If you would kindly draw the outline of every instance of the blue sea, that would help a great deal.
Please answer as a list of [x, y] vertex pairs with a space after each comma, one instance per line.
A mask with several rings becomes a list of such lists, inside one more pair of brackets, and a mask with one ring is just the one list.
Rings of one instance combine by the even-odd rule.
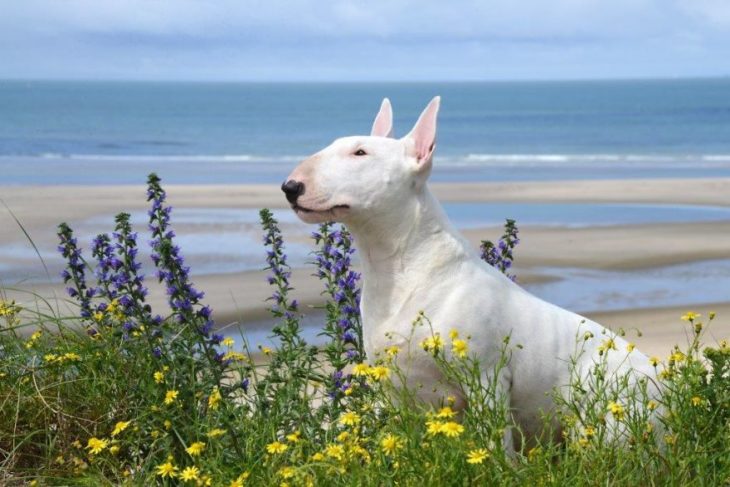
[[150, 171], [157, 171], [166, 183], [280, 183], [298, 161], [341, 136], [368, 133], [381, 99], [386, 95], [394, 103], [396, 135], [407, 134], [424, 105], [435, 95], [442, 95], [434, 181], [483, 181], [730, 176], [730, 79], [567, 82], [301, 84], [0, 81], [0, 184], [142, 184]]

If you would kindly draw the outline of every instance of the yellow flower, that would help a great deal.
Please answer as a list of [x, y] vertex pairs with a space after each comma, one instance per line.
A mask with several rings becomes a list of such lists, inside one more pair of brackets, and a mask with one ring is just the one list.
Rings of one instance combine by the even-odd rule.
[[294, 477], [296, 471], [293, 467], [289, 466], [281, 468], [278, 472], [278, 473], [282, 478], [287, 479]]
[[334, 458], [338, 460], [343, 460], [345, 452], [343, 445], [330, 445], [326, 447], [324, 452], [326, 456]]
[[370, 463], [371, 457], [368, 451], [364, 448], [359, 445], [352, 445], [350, 448], [350, 452], [351, 456], [358, 456], [363, 459], [366, 463]]
[[0, 316], [8, 317], [9, 318], [13, 318], [20, 312], [22, 308], [20, 306], [16, 305], [15, 301], [5, 301], [0, 298]]
[[381, 440], [380, 444], [381, 448], [385, 454], [389, 455], [393, 455], [396, 451], [403, 448], [403, 442], [400, 438], [392, 434], [388, 434]]
[[52, 362], [58, 358], [59, 357], [55, 354], [50, 353], [52, 354], [47, 354], [43, 357], [46, 362]]
[[93, 313], [93, 317], [95, 321], [100, 322], [103, 320], [104, 316], [103, 312], [99, 311], [97, 311]]
[[311, 458], [313, 462], [319, 462], [325, 459], [324, 455], [322, 453], [316, 452], [318, 453], [313, 454]]
[[278, 441], [276, 441], [271, 443], [266, 446], [266, 449], [269, 454], [280, 454], [285, 452], [288, 448], [288, 446]]
[[262, 352], [267, 356], [272, 354], [273, 352], [273, 351], [270, 347], [264, 346], [265, 347], [261, 347]]
[[180, 474], [180, 479], [184, 481], [188, 481], [197, 480], [199, 477], [200, 470], [194, 466], [189, 466], [182, 470]]
[[363, 363], [358, 363], [353, 367], [352, 374], [355, 376], [364, 376], [368, 375], [370, 368], [369, 364]]
[[628, 343], [626, 349], [627, 347], [627, 352], [631, 353], [635, 348], [635, 344], [633, 343]]
[[348, 431], [344, 431], [337, 435], [336, 439], [340, 442], [344, 442], [350, 437], [350, 433]]
[[246, 355], [240, 352], [236, 351], [229, 351], [221, 358], [225, 361], [229, 360], [244, 361], [247, 359]]
[[692, 405], [695, 406], [700, 406], [704, 402], [702, 398], [698, 396], [695, 396], [691, 398]]
[[457, 413], [453, 411], [451, 407], [448, 406], [444, 406], [446, 407], [441, 408], [436, 415], [437, 418], [441, 418], [448, 419], [454, 417]]
[[489, 452], [485, 449], [476, 449], [471, 451], [467, 455], [467, 463], [472, 464], [481, 464], [485, 459], [489, 457]]
[[97, 454], [104, 450], [108, 445], [108, 441], [103, 439], [99, 439], [95, 437], [91, 437], [88, 441], [86, 448], [89, 450], [91, 455]]
[[25, 345], [28, 349], [34, 346], [35, 342], [41, 337], [42, 333], [41, 331], [35, 331], [30, 337]]
[[199, 456], [205, 448], [206, 444], [206, 443], [198, 441], [193, 443], [188, 447], [187, 446], [186, 451], [189, 455], [194, 456]]
[[610, 339], [603, 340], [601, 344], [598, 348], [599, 352], [601, 354], [605, 351], [613, 350], [617, 350], [615, 343], [616, 342], [612, 339], [614, 338], [608, 338]]
[[301, 433], [298, 431], [294, 431], [293, 433], [286, 435], [287, 442], [288, 441], [294, 443], [298, 442], [300, 439]]
[[701, 314], [696, 313], [692, 311], [689, 311], [680, 318], [685, 321], [691, 322], [700, 317], [701, 317]]
[[111, 445], [113, 446], [109, 447], [109, 450], [112, 455], [116, 455], [119, 452], [120, 448], [118, 445]]
[[226, 346], [230, 347], [234, 345], [235, 341], [234, 339], [230, 337], [227, 337], [222, 340], [222, 344]]
[[468, 348], [466, 341], [459, 339], [454, 339], [452, 343], [452, 353], [460, 358], [464, 358], [467, 356]]
[[160, 371], [156, 371], [153, 375], [155, 382], [159, 384], [163, 382], [165, 377], [164, 373]]
[[217, 386], [215, 386], [211, 394], [208, 399], [208, 407], [213, 410], [217, 409], [222, 398]]
[[420, 345], [425, 351], [429, 351], [435, 353], [442, 349], [444, 344], [443, 340], [438, 333], [423, 340]]
[[458, 423], [454, 422], [449, 422], [442, 424], [440, 432], [446, 436], [451, 437], [456, 437], [464, 432], [464, 426]]
[[67, 352], [60, 357], [59, 360], [73, 361], [77, 361], [81, 360], [81, 357], [76, 353], [71, 352]]
[[669, 361], [680, 362], [684, 361], [686, 357], [681, 351], [677, 350], [676, 351], [672, 353], [669, 358], [671, 360]]
[[349, 426], [353, 426], [359, 424], [361, 420], [360, 416], [355, 412], [350, 411], [345, 413], [340, 417], [339, 422], [342, 425]]
[[454, 329], [451, 329], [449, 333], [449, 336], [451, 340], [453, 340], [459, 337], [459, 333], [458, 330]]
[[400, 349], [398, 346], [392, 345], [394, 346], [390, 346], [385, 349], [386, 354], [390, 357], [394, 357], [399, 353]]
[[210, 438], [216, 438], [223, 435], [226, 431], [224, 429], [216, 428], [211, 430], [206, 435]]
[[250, 473], [248, 472], [244, 472], [238, 477], [229, 484], [229, 487], [244, 487], [245, 483], [245, 480], [249, 477]]
[[427, 423], [426, 421], [427, 430], [427, 434], [431, 435], [435, 435], [441, 432], [441, 429], [444, 423], [443, 423], [439, 421], [428, 421]]
[[625, 410], [623, 406], [613, 401], [608, 404], [608, 409], [613, 415], [616, 419], [621, 420], [625, 414]]
[[163, 424], [164, 424], [165, 429], [169, 430], [171, 428], [172, 424], [172, 422], [171, 421], [166, 419]]
[[660, 359], [658, 357], [654, 356], [653, 356], [649, 358], [649, 360], [650, 364], [655, 367], [660, 363]]
[[390, 374], [390, 370], [384, 366], [377, 366], [370, 369], [369, 374], [371, 377], [377, 381], [380, 381], [387, 378]]
[[592, 426], [586, 426], [583, 433], [585, 437], [590, 438], [594, 436], [595, 436], [595, 428]]
[[655, 410], [658, 406], [658, 405], [657, 401], [653, 400], [649, 400], [647, 404], [647, 408], [650, 410]]
[[175, 390], [168, 390], [166, 393], [165, 397], [164, 402], [165, 405], [169, 405], [175, 402], [179, 394], [179, 391]]
[[175, 466], [169, 461], [156, 467], [156, 475], [164, 478], [168, 477], [172, 478], [177, 476], [178, 467]]
[[117, 422], [111, 434], [112, 438], [113, 437], [119, 434], [123, 431], [130, 425], [131, 421], [119, 421], [121, 422]]

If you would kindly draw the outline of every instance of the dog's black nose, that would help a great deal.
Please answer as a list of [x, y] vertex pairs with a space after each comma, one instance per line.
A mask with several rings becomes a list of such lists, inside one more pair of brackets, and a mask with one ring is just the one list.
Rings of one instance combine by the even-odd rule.
[[287, 199], [290, 203], [294, 204], [299, 196], [304, 193], [304, 184], [293, 180], [289, 180], [282, 184], [281, 189], [285, 194]]

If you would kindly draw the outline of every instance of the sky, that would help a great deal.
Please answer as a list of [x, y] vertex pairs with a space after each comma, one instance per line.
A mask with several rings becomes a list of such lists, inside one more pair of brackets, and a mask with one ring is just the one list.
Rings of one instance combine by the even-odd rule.
[[0, 0], [0, 79], [179, 80], [202, 81], [410, 81], [590, 79], [730, 76], [730, 0], [328, 0]]

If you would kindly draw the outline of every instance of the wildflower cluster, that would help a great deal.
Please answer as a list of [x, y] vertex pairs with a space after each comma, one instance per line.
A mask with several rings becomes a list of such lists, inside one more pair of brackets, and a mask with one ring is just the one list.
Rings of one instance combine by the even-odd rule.
[[59, 227], [58, 235], [60, 242], [58, 250], [67, 261], [67, 268], [60, 274], [65, 284], [71, 284], [67, 288], [67, 292], [70, 297], [78, 299], [80, 306], [80, 314], [82, 318], [89, 318], [92, 314], [90, 302], [96, 293], [96, 287], [87, 288], [85, 272], [86, 264], [81, 254], [81, 250], [71, 228], [63, 222]]
[[332, 223], [325, 223], [311, 236], [319, 247], [315, 254], [315, 261], [317, 268], [317, 276], [325, 285], [324, 293], [329, 298], [326, 307], [326, 321], [323, 333], [330, 339], [323, 349], [327, 359], [334, 367], [328, 386], [329, 392], [336, 403], [343, 395], [351, 393], [353, 387], [363, 386], [363, 383], [352, 382], [352, 377], [344, 373], [344, 369], [349, 365], [363, 360], [365, 356], [359, 310], [360, 300], [360, 291], [357, 285], [361, 275], [352, 270], [351, 259], [355, 251], [351, 234], [343, 227], [336, 229]]
[[2, 319], [7, 327], [12, 327], [19, 324], [20, 320], [18, 316], [22, 308], [13, 301], [6, 301], [0, 298], [0, 319]]
[[512, 266], [514, 258], [513, 253], [514, 248], [519, 244], [518, 231], [515, 220], [510, 219], [506, 219], [504, 234], [502, 236], [496, 246], [490, 240], [482, 240], [480, 248], [481, 250], [481, 258], [489, 264], [502, 272], [513, 281], [516, 279], [516, 275], [507, 272]]
[[[277, 322], [273, 328], [274, 337], [278, 342], [278, 347], [273, 350], [268, 347], [261, 347], [261, 351], [270, 358], [267, 368], [266, 376], [256, 383], [256, 407], [261, 410], [268, 410], [273, 407], [285, 405], [292, 408], [307, 408], [298, 392], [313, 380], [321, 382], [321, 374], [311, 372], [317, 351], [316, 347], [310, 347], [301, 336], [300, 318], [297, 301], [289, 298], [291, 270], [288, 265], [278, 222], [267, 208], [260, 211], [261, 224], [264, 230], [263, 242], [266, 249], [267, 269], [270, 273], [266, 279], [275, 290], [268, 300], [273, 302], [269, 310]], [[293, 426], [293, 422], [285, 427]]]
[[[351, 268], [352, 242], [346, 229], [324, 224], [317, 233], [316, 272], [325, 285], [327, 342], [319, 348], [302, 339], [301, 311], [292, 296], [291, 275], [279, 226], [270, 211], [261, 212], [275, 326], [271, 342], [252, 355], [246, 337], [216, 335], [211, 312], [192, 283], [170, 224], [171, 211], [157, 177], [150, 176], [152, 251], [159, 280], [168, 292], [169, 316], [156, 315], [147, 301], [147, 288], [159, 284], [143, 280], [135, 232], [126, 213], [118, 215], [114, 232], [97, 236], [91, 247], [96, 269], [88, 268], [70, 228], [61, 226], [61, 249], [69, 262], [63, 278], [80, 306], [74, 316], [58, 317], [57, 312], [0, 300], [0, 319], [13, 324], [0, 330], [0, 449], [4, 454], [1, 484], [215, 485], [413, 485], [640, 485], [646, 483], [724, 485], [730, 477], [730, 439], [730, 346], [722, 340], [716, 347], [704, 347], [705, 334], [715, 315], [685, 314], [690, 343], [652, 361], [660, 378], [658, 383], [628, 374], [616, 378], [607, 365], [629, 359], [635, 348], [615, 335], [595, 336], [589, 332], [578, 336], [569, 381], [554, 394], [555, 410], [534, 421], [547, 432], [534, 443], [524, 443], [505, 396], [512, 354], [529, 353], [507, 337], [494, 345], [497, 360], [484, 364], [472, 348], [472, 338], [459, 333], [458, 323], [434, 323], [421, 311], [407, 331], [387, 334], [392, 341], [370, 358], [362, 350], [358, 277]], [[589, 367], [578, 367], [577, 358], [587, 344], [600, 350]], [[424, 384], [412, 373], [422, 367], [441, 374], [443, 380]], [[77, 333], [80, 322], [93, 333]]]
[[196, 289], [190, 280], [190, 268], [185, 265], [181, 250], [174, 242], [175, 233], [169, 226], [170, 216], [172, 212], [172, 207], [166, 204], [166, 194], [160, 185], [160, 179], [153, 173], [149, 178], [147, 196], [152, 206], [148, 213], [149, 217], [149, 229], [152, 235], [151, 246], [153, 251], [152, 259], [157, 269], [158, 281], [165, 284], [169, 304], [178, 322], [183, 323], [194, 324], [197, 330], [207, 341], [210, 346], [217, 345], [220, 341], [217, 336], [210, 336], [214, 324], [211, 317], [213, 311], [207, 306], [203, 306], [200, 301], [204, 297], [204, 293]]
[[260, 213], [261, 222], [264, 230], [263, 242], [266, 249], [267, 270], [271, 273], [267, 276], [268, 283], [276, 289], [268, 300], [273, 302], [270, 310], [274, 317], [281, 320], [273, 329], [276, 336], [281, 339], [283, 346], [291, 348], [297, 348], [306, 344], [300, 335], [298, 308], [298, 301], [288, 299], [288, 292], [292, 289], [289, 282], [291, 271], [288, 264], [278, 223], [269, 210], [263, 209]]

